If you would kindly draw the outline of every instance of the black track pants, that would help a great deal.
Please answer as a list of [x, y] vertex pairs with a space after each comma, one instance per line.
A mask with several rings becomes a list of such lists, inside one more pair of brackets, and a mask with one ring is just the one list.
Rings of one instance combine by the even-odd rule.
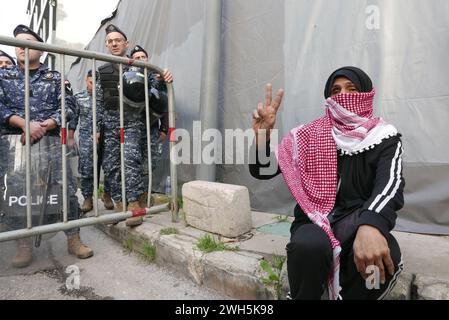
[[[292, 299], [311, 300], [320, 300], [327, 286], [327, 281], [332, 265], [332, 251], [329, 239], [322, 229], [313, 224], [309, 223], [301, 226], [292, 231], [291, 241], [287, 246], [287, 264], [291, 294]], [[354, 262], [353, 243], [353, 239], [347, 243], [342, 245], [342, 251], [340, 255], [340, 284], [342, 288], [340, 294], [343, 300], [371, 300], [380, 299], [390, 292], [394, 285], [400, 272], [402, 271], [401, 252], [398, 244], [394, 237], [390, 234], [389, 238], [387, 239], [392, 259], [395, 266], [395, 272], [393, 276], [389, 275], [386, 271], [386, 280], [385, 284], [381, 284], [379, 289], [368, 289], [366, 282], [357, 270]]]

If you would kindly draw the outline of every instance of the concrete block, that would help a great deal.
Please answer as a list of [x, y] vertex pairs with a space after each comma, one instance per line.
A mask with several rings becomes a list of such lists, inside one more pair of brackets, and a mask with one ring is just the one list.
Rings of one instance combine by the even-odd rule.
[[195, 181], [184, 184], [182, 191], [183, 197], [184, 210], [186, 218], [186, 222], [191, 226], [209, 232], [217, 234], [230, 238], [236, 238], [252, 230], [252, 219], [248, 189], [243, 186], [215, 183], [200, 181]]

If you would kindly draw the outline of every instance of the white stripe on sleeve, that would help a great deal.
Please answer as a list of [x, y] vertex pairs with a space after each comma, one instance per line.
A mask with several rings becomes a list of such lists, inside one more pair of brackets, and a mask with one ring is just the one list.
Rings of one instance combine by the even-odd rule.
[[397, 160], [400, 156], [400, 152], [402, 147], [401, 141], [400, 143], [399, 141], [397, 149], [395, 153], [395, 156], [393, 157], [390, 172], [390, 177], [389, 181], [384, 189], [381, 194], [378, 195], [370, 206], [369, 209], [371, 212], [377, 204], [381, 201], [382, 197], [388, 196], [387, 195], [387, 193], [390, 189], [394, 182], [396, 175], [395, 173], [396, 169], [396, 164]]

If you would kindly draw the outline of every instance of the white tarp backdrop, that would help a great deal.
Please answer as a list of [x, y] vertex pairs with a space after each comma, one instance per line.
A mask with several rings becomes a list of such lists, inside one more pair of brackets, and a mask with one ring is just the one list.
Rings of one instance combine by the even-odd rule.
[[[449, 49], [449, 1], [443, 0], [424, 1], [420, 0], [334, 0], [223, 0], [220, 96], [217, 111], [220, 130], [251, 127], [251, 113], [263, 96], [265, 83], [271, 82], [275, 88], [285, 87], [286, 95], [278, 117], [277, 127], [281, 137], [298, 124], [309, 122], [323, 114], [324, 84], [332, 71], [346, 65], [358, 66], [370, 75], [377, 90], [376, 113], [397, 127], [403, 135], [405, 152], [406, 206], [399, 214], [398, 229], [412, 232], [449, 234], [449, 152], [445, 144], [449, 139], [449, 93], [447, 53]], [[192, 131], [192, 122], [200, 119], [199, 109], [206, 0], [122, 0], [119, 4], [116, 14], [109, 22], [116, 24], [128, 34], [130, 45], [140, 44], [152, 54], [151, 63], [171, 69], [175, 77], [177, 127]], [[269, 183], [257, 181], [250, 176], [247, 165], [220, 165], [219, 170], [219, 181], [248, 186], [254, 209], [291, 215], [295, 204], [280, 176]], [[90, 67], [85, 60], [72, 66], [69, 77], [76, 87], [80, 88], [83, 76]], [[104, 24], [86, 49], [105, 52]], [[195, 180], [195, 165], [181, 165], [179, 175], [180, 182]], [[167, 165], [157, 170], [159, 188], [168, 169]]]

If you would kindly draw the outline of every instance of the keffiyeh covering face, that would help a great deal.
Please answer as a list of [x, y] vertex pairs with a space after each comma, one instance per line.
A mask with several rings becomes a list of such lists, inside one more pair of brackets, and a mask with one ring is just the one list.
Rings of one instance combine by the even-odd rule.
[[[312, 222], [320, 226], [330, 239], [334, 257], [333, 269], [329, 277], [329, 291], [331, 299], [338, 299], [340, 290], [339, 281], [339, 254], [341, 250], [339, 241], [334, 237], [329, 221], [327, 217], [334, 207], [337, 193], [337, 162], [338, 150], [347, 154], [353, 154], [365, 151], [381, 143], [383, 139], [397, 134], [396, 129], [379, 118], [373, 118], [373, 103], [375, 92], [368, 77], [364, 72], [359, 69], [351, 67], [350, 69], [341, 68], [332, 74], [326, 86], [325, 97], [329, 93], [336, 78], [342, 73], [352, 73], [351, 78], [355, 74], [359, 77], [358, 84], [348, 77], [362, 93], [340, 94], [326, 100], [325, 105], [326, 111], [324, 116], [308, 124], [294, 129], [283, 139], [276, 153], [282, 173], [291, 193]], [[353, 70], [360, 70], [358, 74]]]

